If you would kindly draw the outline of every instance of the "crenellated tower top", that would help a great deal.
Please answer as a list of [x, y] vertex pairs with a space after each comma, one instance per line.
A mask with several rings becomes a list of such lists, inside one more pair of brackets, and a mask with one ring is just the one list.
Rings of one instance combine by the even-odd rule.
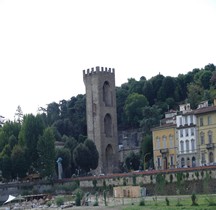
[[84, 70], [83, 71], [83, 77], [84, 77], [95, 74], [102, 72], [102, 73], [106, 72], [108, 73], [115, 74], [115, 69], [113, 68], [102, 67], [96, 66], [94, 69], [94, 67], [90, 69]]

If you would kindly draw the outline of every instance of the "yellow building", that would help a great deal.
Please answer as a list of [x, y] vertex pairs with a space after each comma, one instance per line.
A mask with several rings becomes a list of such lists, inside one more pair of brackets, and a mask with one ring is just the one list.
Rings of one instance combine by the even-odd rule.
[[154, 165], [156, 170], [174, 168], [177, 166], [177, 157], [176, 130], [176, 116], [177, 112], [175, 111], [171, 111], [165, 114], [165, 119], [162, 120], [161, 125], [152, 129], [153, 143], [153, 151]]
[[208, 106], [208, 101], [205, 101], [199, 104], [198, 108], [195, 110], [195, 114], [197, 118], [197, 133], [198, 141], [199, 155], [200, 165], [211, 165], [216, 164], [216, 113], [216, 100], [214, 100], [214, 105], [210, 106]]

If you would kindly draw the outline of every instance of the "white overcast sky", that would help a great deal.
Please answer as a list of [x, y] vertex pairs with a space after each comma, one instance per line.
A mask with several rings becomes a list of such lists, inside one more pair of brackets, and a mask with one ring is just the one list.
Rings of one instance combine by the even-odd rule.
[[18, 105], [22, 108], [24, 114], [31, 113], [35, 114], [39, 106], [46, 107], [46, 103], [57, 102], [63, 99], [68, 100], [73, 96], [86, 93], [83, 81], [83, 69], [99, 66], [115, 68], [116, 83], [117, 87], [126, 82], [128, 78], [134, 78], [138, 81], [142, 75], [148, 79], [160, 73], [166, 76], [176, 76], [180, 73], [185, 74], [195, 68], [202, 68], [209, 63], [216, 64], [216, 0], [210, 0], [114, 0], [4, 0], [0, 0], [0, 82], [1, 86], [0, 105], [0, 114], [12, 120]]

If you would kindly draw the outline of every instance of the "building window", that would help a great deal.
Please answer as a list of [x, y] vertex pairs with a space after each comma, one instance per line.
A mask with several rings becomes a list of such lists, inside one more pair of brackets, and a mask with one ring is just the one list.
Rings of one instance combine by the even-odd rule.
[[191, 128], [191, 136], [194, 136], [194, 128]]
[[174, 156], [172, 154], [170, 157], [170, 165], [173, 166], [174, 166]]
[[166, 136], [163, 136], [163, 148], [167, 148], [166, 140]]
[[196, 158], [194, 157], [192, 157], [192, 167], [196, 167]]
[[185, 118], [185, 124], [188, 125], [188, 119], [186, 115]]
[[182, 117], [179, 118], [180, 122], [180, 126], [182, 126]]
[[185, 135], [188, 136], [189, 135], [188, 131], [188, 127], [186, 130], [185, 128]]
[[160, 149], [160, 138], [158, 136], [156, 139], [157, 149]]
[[203, 126], [203, 118], [201, 116], [200, 121], [200, 126]]
[[211, 144], [212, 142], [212, 131], [208, 131], [208, 143]]
[[203, 153], [205, 152], [201, 153], [201, 163], [204, 164], [206, 163], [205, 158], [205, 153]]
[[208, 125], [211, 125], [212, 123], [212, 117], [210, 116], [208, 116]]
[[188, 154], [189, 150], [189, 140], [186, 140], [186, 151]]
[[191, 149], [194, 153], [195, 149], [195, 140], [193, 138], [191, 141]]
[[173, 136], [171, 135], [169, 135], [170, 147], [171, 148], [173, 148], [174, 147], [173, 142]]
[[158, 168], [162, 167], [161, 166], [161, 158], [159, 157], [157, 157]]
[[181, 167], [183, 168], [185, 165], [185, 159], [183, 158], [181, 158]]
[[205, 144], [204, 133], [202, 131], [200, 134], [200, 141], [201, 145]]
[[193, 124], [193, 115], [190, 115], [190, 124]]
[[213, 163], [214, 161], [214, 156], [212, 152], [210, 152], [209, 155], [209, 163]]
[[184, 143], [185, 142], [181, 141], [180, 142], [181, 153], [183, 153], [184, 149]]
[[188, 156], [187, 161], [187, 167], [190, 167], [190, 158]]
[[183, 129], [180, 129], [180, 137], [183, 137]]

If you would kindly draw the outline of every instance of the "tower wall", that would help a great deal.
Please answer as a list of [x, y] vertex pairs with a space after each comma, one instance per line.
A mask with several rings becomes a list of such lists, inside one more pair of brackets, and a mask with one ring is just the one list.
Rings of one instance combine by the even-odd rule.
[[118, 157], [117, 122], [116, 103], [115, 80], [115, 70], [110, 68], [97, 67], [89, 69], [83, 71], [83, 79], [85, 84], [86, 90], [86, 103], [87, 125], [87, 130], [88, 138], [94, 141], [95, 144], [99, 153], [99, 162], [98, 167], [96, 170], [97, 173], [112, 173], [118, 166]]

